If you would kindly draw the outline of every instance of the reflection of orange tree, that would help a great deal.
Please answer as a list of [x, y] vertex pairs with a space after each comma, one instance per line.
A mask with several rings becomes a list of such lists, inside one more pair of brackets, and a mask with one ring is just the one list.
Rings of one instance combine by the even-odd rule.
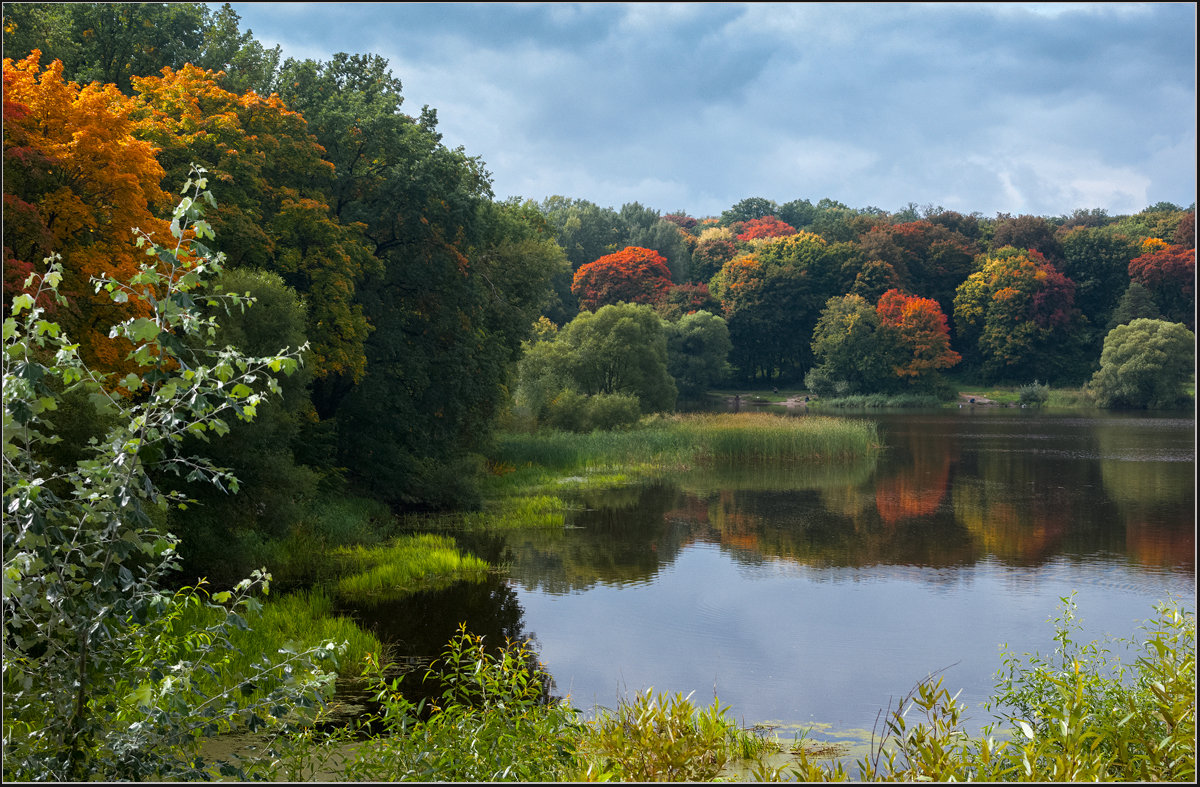
[[875, 495], [876, 507], [883, 522], [890, 526], [903, 519], [930, 516], [937, 510], [945, 496], [950, 475], [950, 469], [956, 457], [956, 444], [934, 435], [918, 431], [896, 445], [894, 451], [907, 456], [908, 460], [894, 463], [899, 468], [895, 474], [882, 478], [877, 482]]
[[1193, 572], [1195, 568], [1195, 529], [1186, 527], [1179, 528], [1171, 527], [1160, 522], [1131, 519], [1126, 522], [1125, 535], [1126, 552], [1131, 559], [1142, 565], [1177, 567]]

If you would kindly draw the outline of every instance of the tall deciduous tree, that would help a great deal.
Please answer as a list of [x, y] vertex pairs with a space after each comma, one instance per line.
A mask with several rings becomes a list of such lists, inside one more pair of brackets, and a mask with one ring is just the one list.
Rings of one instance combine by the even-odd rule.
[[1128, 271], [1131, 280], [1140, 284], [1152, 293], [1158, 306], [1168, 320], [1183, 323], [1193, 328], [1195, 324], [1195, 268], [1196, 254], [1195, 249], [1180, 245], [1167, 245], [1157, 250], [1139, 255], [1129, 262]]
[[594, 311], [602, 306], [622, 302], [648, 304], [658, 303], [665, 296], [671, 285], [671, 277], [665, 259], [654, 250], [638, 247], [627, 247], [621, 251], [604, 256], [579, 268], [575, 273], [572, 290], [585, 310]]
[[[169, 195], [159, 187], [164, 174], [150, 143], [135, 138], [134, 103], [110, 85], [91, 84], [83, 87], [63, 79], [62, 62], [56, 61], [42, 69], [38, 51], [19, 61], [4, 60], [5, 130], [4, 141], [5, 271], [26, 272], [52, 251], [62, 256], [64, 273], [61, 291], [71, 305], [57, 317], [78, 343], [83, 361], [98, 369], [130, 371], [124, 357], [130, 348], [126, 340], [108, 338], [111, 326], [145, 305], [133, 302], [117, 303], [95, 291], [91, 278], [104, 275], [124, 278], [133, 277], [142, 254], [134, 248], [129, 228], [137, 227], [159, 239], [169, 236], [169, 223], [155, 216], [169, 204]], [[6, 276], [5, 286], [20, 285]]]
[[154, 143], [168, 178], [177, 178], [193, 162], [203, 165], [222, 186], [222, 208], [213, 220], [219, 250], [225, 252], [230, 265], [273, 271], [309, 301], [307, 333], [311, 341], [317, 405], [324, 416], [331, 415], [333, 392], [362, 379], [366, 365], [364, 346], [370, 327], [354, 294], [363, 277], [380, 268], [358, 226], [344, 226], [332, 213], [326, 199], [334, 181], [334, 170], [301, 115], [287, 109], [277, 95], [266, 98], [252, 91], [237, 95], [220, 86], [217, 74], [190, 65], [178, 70], [164, 69], [161, 76], [132, 79], [140, 106], [139, 136]]
[[1080, 331], [1078, 310], [1074, 306], [1074, 283], [1060, 273], [1037, 252], [1005, 247], [985, 258], [980, 268], [957, 289], [954, 314], [961, 349], [975, 349], [985, 375], [992, 379], [1027, 379], [1031, 377], [1054, 380], [1077, 379], [1081, 373], [1080, 363], [1084, 338]]

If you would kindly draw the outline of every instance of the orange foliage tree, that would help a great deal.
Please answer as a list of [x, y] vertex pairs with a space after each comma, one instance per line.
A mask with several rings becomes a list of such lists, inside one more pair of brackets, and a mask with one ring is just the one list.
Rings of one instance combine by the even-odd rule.
[[796, 234], [796, 229], [790, 225], [774, 216], [765, 216], [765, 217], [747, 220], [741, 227], [741, 231], [736, 236], [739, 241], [749, 241], [754, 239], [780, 237]]
[[108, 338], [110, 328], [139, 308], [132, 303], [116, 304], [104, 293], [97, 294], [91, 278], [106, 275], [125, 281], [134, 275], [142, 252], [136, 249], [129, 228], [138, 228], [165, 245], [172, 245], [168, 222], [154, 215], [169, 209], [169, 195], [160, 187], [164, 173], [149, 142], [135, 138], [134, 103], [111, 85], [92, 84], [84, 87], [63, 80], [60, 60], [41, 68], [39, 50], [22, 60], [4, 59], [4, 262], [6, 287], [20, 287], [24, 276], [52, 252], [61, 255], [64, 273], [61, 290], [69, 305], [55, 316], [88, 364], [97, 370], [126, 372], [135, 369], [124, 359], [131, 347], [126, 340]]
[[914, 383], [927, 380], [937, 371], [951, 367], [961, 360], [960, 355], [951, 349], [947, 319], [936, 300], [906, 294], [896, 288], [883, 293], [876, 308], [882, 331], [891, 336], [894, 346], [893, 372], [899, 377]]
[[1130, 279], [1147, 288], [1152, 294], [1164, 317], [1170, 321], [1184, 323], [1191, 329], [1195, 329], [1195, 249], [1182, 245], [1143, 245], [1151, 250], [1131, 260], [1128, 267]]
[[311, 364], [320, 385], [324, 378], [343, 377], [356, 383], [363, 376], [366, 364], [364, 344], [370, 328], [355, 295], [358, 281], [379, 267], [358, 226], [344, 226], [333, 216], [325, 196], [333, 181], [333, 170], [303, 117], [287, 108], [276, 94], [266, 98], [250, 90], [241, 96], [219, 87], [220, 73], [189, 66], [178, 69], [163, 68], [161, 76], [132, 79], [139, 101], [140, 135], [160, 148], [159, 158], [173, 183], [193, 162], [204, 166], [219, 185], [221, 210], [213, 215], [218, 249], [226, 253], [230, 267], [250, 267], [274, 271], [308, 302], [306, 333], [311, 345]]
[[631, 246], [612, 254], [607, 255], [580, 267], [575, 274], [571, 291], [578, 298], [583, 309], [594, 311], [602, 306], [621, 302], [655, 304], [663, 298], [671, 287], [670, 272], [664, 257], [651, 249]]

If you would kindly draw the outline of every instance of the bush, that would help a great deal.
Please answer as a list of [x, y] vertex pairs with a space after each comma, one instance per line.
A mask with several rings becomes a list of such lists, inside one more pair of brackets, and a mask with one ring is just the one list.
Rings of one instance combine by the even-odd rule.
[[640, 417], [640, 404], [637, 396], [626, 394], [597, 394], [590, 396], [567, 389], [554, 398], [547, 407], [546, 425], [560, 430], [586, 433], [596, 430], [608, 430], [635, 425]]
[[1048, 384], [1041, 384], [1036, 379], [1030, 384], [1022, 386], [1018, 389], [1019, 397], [1020, 404], [1039, 406], [1047, 402], [1050, 396], [1050, 388]]
[[[266, 658], [213, 684], [214, 667], [237, 649], [230, 639], [261, 606], [252, 593], [266, 589], [269, 576], [262, 572], [210, 598], [202, 587], [164, 591], [166, 577], [178, 567], [177, 539], [156, 526], [162, 511], [188, 501], [155, 485], [154, 467], [237, 491], [237, 477], [207, 460], [180, 450], [185, 435], [228, 433], [227, 419], [250, 420], [267, 397], [255, 387], [281, 390], [274, 373], [295, 371], [301, 352], [254, 357], [210, 344], [218, 324], [196, 310], [196, 297], [222, 261], [187, 236], [211, 237], [211, 228], [200, 219], [198, 199], [212, 200], [198, 171], [172, 222], [175, 248], [164, 248], [139, 236], [147, 261], [128, 282], [105, 278], [96, 285], [133, 314], [113, 327], [132, 349], [125, 361], [145, 373], [107, 376], [85, 365], [59, 326], [46, 318], [45, 304], [57, 300], [63, 267], [50, 259], [47, 274], [31, 276], [4, 323], [3, 394], [3, 452], [5, 467], [3, 718], [5, 780], [152, 780], [205, 778], [205, 768], [197, 754], [200, 736], [243, 725], [253, 729], [272, 724], [291, 708], [316, 701], [322, 677], [308, 657], [323, 658], [327, 649]], [[107, 416], [102, 432], [68, 465], [56, 464], [43, 449], [57, 441], [50, 419], [64, 390], [84, 390], [91, 404]], [[216, 619], [202, 629], [180, 624], [184, 612], [204, 605]], [[254, 684], [271, 684], [267, 698], [249, 699]]]

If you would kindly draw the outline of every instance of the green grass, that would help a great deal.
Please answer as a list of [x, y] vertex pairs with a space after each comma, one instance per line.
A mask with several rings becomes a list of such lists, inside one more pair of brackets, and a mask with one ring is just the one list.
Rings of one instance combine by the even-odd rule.
[[[327, 592], [315, 589], [265, 598], [261, 610], [244, 614], [246, 627], [232, 632], [228, 639], [233, 648], [218, 647], [204, 662], [213, 670], [200, 676], [198, 688], [208, 696], [214, 696], [224, 686], [234, 686], [253, 676], [258, 676], [248, 684], [244, 701], [253, 702], [267, 693], [278, 681], [278, 675], [264, 675], [259, 668], [264, 659], [275, 662], [331, 642], [344, 646], [340, 653], [333, 653], [334, 662], [315, 664], [322, 671], [334, 670], [344, 677], [357, 675], [367, 653], [379, 654], [384, 646], [375, 635], [361, 628], [351, 619], [335, 613], [334, 600]], [[220, 610], [205, 606], [187, 606], [176, 625], [187, 631], [199, 631], [215, 626], [222, 616]], [[306, 671], [298, 661], [300, 674]]]
[[869, 455], [879, 449], [879, 439], [874, 425], [868, 422], [815, 416], [802, 418], [764, 413], [728, 413], [661, 416], [648, 419], [636, 429], [582, 434], [545, 430], [532, 434], [500, 434], [495, 462], [516, 471], [529, 466], [554, 471], [636, 470], [643, 469], [681, 470], [708, 463], [831, 461]]
[[418, 534], [399, 537], [387, 545], [342, 547], [334, 551], [334, 556], [342, 565], [342, 574], [334, 586], [338, 597], [359, 604], [377, 603], [442, 584], [462, 579], [481, 579], [491, 567], [481, 559], [459, 551], [453, 538], [441, 535]]

